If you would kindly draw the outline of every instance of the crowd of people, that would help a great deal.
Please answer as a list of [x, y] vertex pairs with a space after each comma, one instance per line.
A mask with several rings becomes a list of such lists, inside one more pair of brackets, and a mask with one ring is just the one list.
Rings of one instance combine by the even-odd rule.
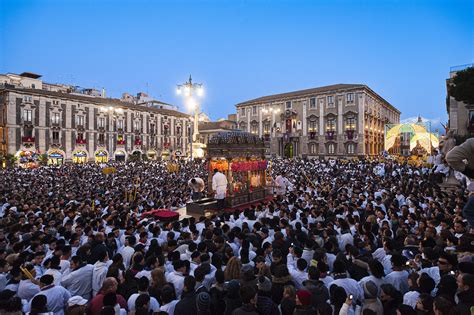
[[[104, 314], [170, 314], [233, 314], [287, 315], [318, 314], [404, 314], [472, 314], [474, 302], [474, 233], [463, 214], [469, 195], [469, 190], [443, 191], [433, 177], [433, 169], [427, 166], [417, 167], [394, 161], [359, 160], [355, 161], [333, 160], [273, 159], [271, 171], [277, 185], [274, 198], [238, 211], [222, 211], [209, 217], [186, 218], [170, 222], [161, 222], [140, 216], [143, 212], [163, 208], [176, 210], [192, 199], [193, 191], [188, 187], [190, 178], [207, 178], [208, 170], [204, 162], [179, 162], [179, 167], [171, 173], [164, 162], [135, 162], [113, 164], [114, 172], [105, 173], [100, 165], [67, 165], [26, 170], [17, 168], [0, 170], [0, 314]], [[212, 187], [205, 187], [204, 194], [211, 193]]]

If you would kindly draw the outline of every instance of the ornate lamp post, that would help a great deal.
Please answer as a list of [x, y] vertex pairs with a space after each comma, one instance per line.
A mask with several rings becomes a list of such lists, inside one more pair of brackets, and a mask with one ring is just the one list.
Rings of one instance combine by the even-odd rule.
[[[193, 151], [194, 151], [200, 155], [199, 153], [202, 152], [202, 145], [198, 144], [198, 137], [199, 131], [198, 127], [199, 121], [199, 104], [195, 96], [200, 97], [204, 96], [204, 91], [203, 84], [199, 83], [193, 83], [191, 75], [190, 74], [188, 81], [182, 84], [177, 85], [177, 95], [183, 95], [186, 105], [190, 111], [194, 111], [193, 133], [192, 140], [193, 144], [191, 146], [190, 150], [190, 154], [191, 160], [193, 157]], [[193, 150], [193, 145], [196, 148]]]
[[276, 122], [275, 121], [275, 115], [279, 113], [280, 113], [280, 108], [276, 107], [268, 107], [270, 108], [265, 109], [267, 108], [262, 109], [262, 113], [265, 115], [271, 114], [272, 119], [271, 124], [272, 122], [271, 130], [273, 131]]

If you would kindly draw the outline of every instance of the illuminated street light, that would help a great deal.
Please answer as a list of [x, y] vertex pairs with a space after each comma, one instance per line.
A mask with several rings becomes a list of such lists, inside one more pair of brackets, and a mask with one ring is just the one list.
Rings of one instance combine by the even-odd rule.
[[[198, 128], [199, 120], [199, 105], [198, 100], [194, 98], [194, 94], [201, 98], [204, 94], [204, 89], [202, 84], [198, 83], [193, 83], [191, 75], [190, 74], [189, 80], [183, 84], [177, 85], [177, 95], [183, 95], [185, 99], [185, 103], [189, 110], [194, 112], [193, 130], [193, 134], [192, 141], [197, 142], [199, 132]], [[192, 148], [191, 150], [191, 159], [192, 157]]]

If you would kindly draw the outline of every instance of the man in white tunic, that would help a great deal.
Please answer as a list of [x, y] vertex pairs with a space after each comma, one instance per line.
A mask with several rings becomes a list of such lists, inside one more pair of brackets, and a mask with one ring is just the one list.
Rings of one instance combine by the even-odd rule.
[[286, 194], [287, 188], [292, 185], [291, 184], [285, 176], [285, 173], [282, 173], [278, 175], [275, 180], [276, 188], [276, 193], [281, 196]]
[[94, 266], [80, 261], [79, 257], [76, 256], [72, 258], [70, 269], [72, 270], [68, 275], [63, 276], [61, 283], [62, 286], [68, 290], [71, 294], [71, 296], [79, 295], [80, 296], [87, 300], [90, 300], [92, 292], [92, 278]]
[[[64, 310], [67, 305], [68, 301], [71, 296], [68, 290], [63, 287], [58, 285], [54, 285], [54, 277], [51, 275], [45, 275], [40, 278], [40, 283], [41, 291], [34, 296], [41, 295], [46, 296], [47, 300], [47, 309], [55, 315], [64, 315]], [[31, 309], [31, 302], [30, 300], [29, 308]]]
[[214, 174], [212, 180], [212, 188], [215, 194], [215, 198], [217, 201], [217, 206], [219, 211], [223, 209], [225, 205], [225, 200], [228, 182], [226, 176], [218, 170], [214, 168]]

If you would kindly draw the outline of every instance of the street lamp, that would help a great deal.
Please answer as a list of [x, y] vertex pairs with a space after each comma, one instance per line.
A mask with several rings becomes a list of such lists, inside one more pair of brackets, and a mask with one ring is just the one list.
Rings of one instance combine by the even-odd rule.
[[275, 114], [281, 113], [280, 112], [280, 108], [276, 107], [270, 107], [268, 108], [264, 108], [262, 109], [262, 113], [266, 115], [269, 114], [273, 115], [272, 116], [272, 131], [275, 126]]
[[[199, 132], [198, 128], [199, 120], [199, 105], [197, 99], [192, 96], [202, 97], [204, 94], [204, 89], [202, 83], [194, 83], [193, 84], [191, 74], [188, 81], [182, 84], [178, 85], [176, 91], [178, 95], [182, 95], [185, 99], [185, 103], [189, 110], [194, 112], [193, 132], [192, 141], [193, 142], [197, 142]], [[191, 144], [190, 154], [192, 160], [192, 142]]]

